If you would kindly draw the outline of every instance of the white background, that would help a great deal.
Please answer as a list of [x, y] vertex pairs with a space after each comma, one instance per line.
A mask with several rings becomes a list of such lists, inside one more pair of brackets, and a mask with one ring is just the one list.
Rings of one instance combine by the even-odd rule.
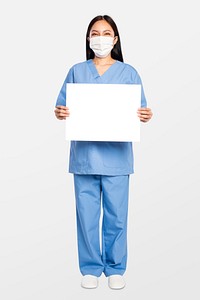
[[[200, 229], [199, 154], [200, 149], [199, 132], [200, 95], [199, 91], [200, 81], [199, 71], [200, 67], [200, 29], [198, 1], [163, 1], [157, 0], [147, 1], [85, 1], [21, 1], [1, 1], [0, 14], [1, 46], [0, 64], [1, 80], [0, 96], [1, 104], [0, 119], [1, 123], [0, 170], [0, 296], [1, 300], [35, 300], [95, 299], [105, 299], [166, 300], [189, 299], [196, 300], [200, 298], [199, 284], [200, 280]], [[106, 278], [101, 276], [99, 289], [93, 290], [85, 290], [80, 287], [80, 276], [77, 259], [75, 212], [72, 175], [67, 173], [69, 146], [65, 140], [65, 123], [55, 119], [53, 112], [56, 98], [69, 68], [75, 63], [85, 60], [85, 35], [89, 21], [98, 14], [110, 14], [117, 23], [121, 38], [124, 60], [136, 68], [142, 78], [149, 107], [154, 111], [154, 117], [150, 122], [141, 126], [141, 142], [135, 145], [135, 173], [131, 178], [129, 217], [129, 253], [126, 277], [127, 285], [125, 289], [120, 291], [113, 291], [108, 288]]]

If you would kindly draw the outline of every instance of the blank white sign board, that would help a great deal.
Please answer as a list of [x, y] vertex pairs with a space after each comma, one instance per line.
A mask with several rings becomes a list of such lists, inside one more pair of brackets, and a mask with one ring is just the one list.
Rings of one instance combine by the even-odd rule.
[[66, 105], [69, 107], [70, 115], [66, 120], [66, 140], [93, 141], [118, 141], [125, 142], [129, 141], [138, 142], [140, 141], [140, 121], [137, 112], [138, 108], [141, 107], [141, 85], [135, 84], [89, 84], [67, 83], [66, 90]]

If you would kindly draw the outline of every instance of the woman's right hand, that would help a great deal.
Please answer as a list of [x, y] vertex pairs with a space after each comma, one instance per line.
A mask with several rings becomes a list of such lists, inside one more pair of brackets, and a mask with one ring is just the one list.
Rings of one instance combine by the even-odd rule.
[[68, 107], [59, 105], [60, 106], [56, 106], [55, 111], [54, 109], [55, 115], [57, 118], [57, 119], [61, 120], [65, 120], [67, 116], [68, 118], [70, 114], [69, 109]]

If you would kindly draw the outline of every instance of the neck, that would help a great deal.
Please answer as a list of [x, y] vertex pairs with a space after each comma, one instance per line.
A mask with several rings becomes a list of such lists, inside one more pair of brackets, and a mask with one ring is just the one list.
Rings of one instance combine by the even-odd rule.
[[112, 55], [108, 55], [108, 56], [104, 58], [100, 58], [95, 56], [93, 60], [93, 62], [97, 65], [105, 65], [112, 64], [116, 61], [110, 56]]

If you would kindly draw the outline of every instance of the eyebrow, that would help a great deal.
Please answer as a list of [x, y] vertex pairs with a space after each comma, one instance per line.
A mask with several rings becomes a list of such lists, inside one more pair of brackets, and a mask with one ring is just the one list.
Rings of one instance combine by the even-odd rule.
[[[102, 32], [111, 32], [111, 30], [105, 30]], [[90, 32], [100, 32], [97, 30], [93, 30]]]

